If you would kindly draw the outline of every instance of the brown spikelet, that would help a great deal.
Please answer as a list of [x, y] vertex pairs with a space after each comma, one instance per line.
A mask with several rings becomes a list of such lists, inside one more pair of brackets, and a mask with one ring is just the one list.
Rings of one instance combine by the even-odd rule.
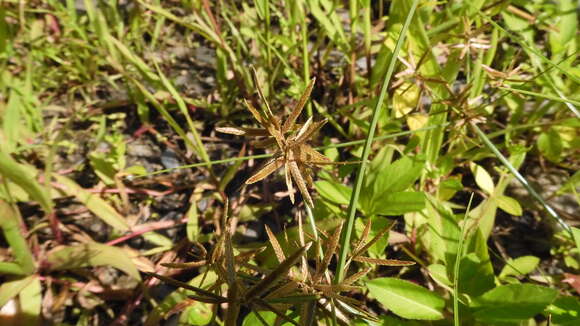
[[385, 266], [408, 266], [413, 265], [416, 263], [412, 261], [407, 261], [388, 259], [371, 258], [369, 257], [358, 256], [353, 258], [355, 261], [368, 263]]

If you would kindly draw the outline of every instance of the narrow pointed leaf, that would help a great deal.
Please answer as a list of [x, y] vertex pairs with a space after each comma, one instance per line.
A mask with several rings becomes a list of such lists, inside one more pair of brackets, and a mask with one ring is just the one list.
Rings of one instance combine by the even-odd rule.
[[284, 165], [284, 159], [283, 157], [279, 157], [273, 159], [268, 162], [256, 173], [246, 181], [246, 184], [251, 184], [256, 182], [262, 180], [275, 171]]
[[274, 270], [267, 275], [261, 281], [256, 284], [246, 292], [246, 301], [249, 301], [254, 298], [258, 297], [265, 292], [272, 286], [277, 282], [277, 280], [287, 274], [290, 269], [306, 252], [312, 244], [312, 241], [298, 250], [292, 255], [284, 261]]
[[145, 273], [159, 279], [164, 282], [172, 285], [178, 287], [186, 289], [195, 292], [212, 300], [214, 300], [214, 302], [221, 303], [227, 302], [227, 299], [208, 291], [186, 283], [158, 274], [154, 273]]
[[386, 266], [408, 266], [413, 265], [416, 263], [412, 261], [393, 260], [391, 259], [383, 259], [373, 258], [361, 256], [357, 256], [352, 259], [359, 262], [363, 262], [372, 264]]
[[68, 195], [76, 197], [77, 200], [82, 203], [93, 213], [103, 221], [116, 229], [120, 231], [129, 231], [129, 226], [125, 218], [121, 215], [110, 205], [104, 200], [96, 194], [91, 193], [81, 187], [72, 180], [63, 176], [54, 175], [58, 183], [64, 186], [63, 191]]
[[266, 232], [267, 234], [273, 249], [279, 262], [280, 263], [281, 263], [285, 260], [285, 256], [283, 251], [276, 237], [272, 232], [268, 225], [265, 225]]
[[300, 99], [295, 106], [292, 111], [288, 119], [283, 123], [282, 130], [284, 133], [287, 132], [293, 128], [297, 118], [301, 113], [310, 95], [316, 79], [313, 78], [303, 93]]
[[125, 250], [121, 248], [93, 242], [70, 246], [60, 246], [50, 251], [47, 255], [46, 260], [50, 267], [50, 270], [63, 270], [80, 268], [92, 266], [111, 266], [123, 271], [137, 280], [141, 280], [139, 272], [136, 266]]
[[292, 176], [298, 187], [303, 197], [306, 202], [310, 207], [314, 207], [312, 199], [309, 194], [304, 180], [296, 162], [294, 161], [289, 163]]

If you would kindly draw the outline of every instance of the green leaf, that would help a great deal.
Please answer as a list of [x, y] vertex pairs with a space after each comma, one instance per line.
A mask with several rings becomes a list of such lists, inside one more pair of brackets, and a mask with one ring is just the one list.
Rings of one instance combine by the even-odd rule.
[[402, 191], [406, 190], [414, 184], [416, 180], [420, 177], [425, 161], [416, 157], [405, 156], [389, 165], [380, 167], [375, 180], [367, 181], [373, 184], [374, 192], [374, 199], [381, 199], [385, 194]]
[[5, 280], [0, 286], [0, 307], [3, 307], [9, 300], [13, 298], [19, 294], [34, 281], [37, 277], [36, 275], [32, 275], [27, 277], [7, 281]]
[[461, 260], [459, 276], [459, 292], [467, 294], [473, 297], [478, 296], [494, 288], [494, 278], [493, 269], [489, 260], [483, 260], [474, 253], [470, 253]]
[[392, 50], [394, 47], [394, 42], [392, 38], [387, 37], [384, 42], [388, 42], [392, 45], [391, 48], [388, 47], [383, 43], [376, 57], [376, 61], [372, 68], [370, 82], [371, 86], [374, 87], [380, 82], [381, 82], [387, 70], [388, 64], [391, 60], [393, 54]]
[[1, 151], [0, 152], [0, 174], [16, 184], [26, 191], [29, 195], [41, 205], [46, 212], [50, 212], [52, 209], [52, 201], [40, 185], [31, 175], [30, 171], [31, 169], [23, 166], [15, 161], [11, 156]]
[[500, 279], [509, 276], [522, 276], [527, 274], [535, 270], [540, 261], [539, 257], [531, 256], [524, 256], [514, 259], [509, 259], [506, 263], [499, 276]]
[[494, 191], [494, 183], [491, 177], [487, 171], [482, 167], [472, 162], [470, 165], [471, 170], [475, 177], [476, 184], [483, 190], [488, 194], [492, 194]]
[[513, 145], [508, 148], [510, 153], [509, 161], [515, 169], [519, 169], [521, 167], [525, 160], [528, 149], [527, 147], [520, 145]]
[[19, 264], [10, 262], [0, 262], [0, 275], [3, 274], [8, 274], [13, 275], [24, 276], [30, 274], [30, 273], [25, 272]]
[[91, 165], [94, 171], [97, 175], [105, 184], [110, 186], [115, 184], [115, 175], [117, 171], [114, 166], [114, 161], [111, 159], [106, 157], [104, 153], [90, 153], [88, 156]]
[[[268, 325], [275, 325], [276, 323], [276, 319], [277, 315], [273, 312], [269, 311], [262, 311], [256, 312], [252, 311], [245, 317], [242, 326], [246, 326], [263, 325], [259, 318], [256, 315], [256, 313], [259, 313], [260, 317], [264, 320], [265, 320]], [[290, 323], [283, 323], [285, 325]]]
[[50, 265], [50, 270], [59, 270], [74, 269], [92, 266], [111, 266], [123, 271], [137, 280], [141, 280], [140, 274], [135, 265], [125, 250], [121, 248], [93, 242], [89, 243], [72, 246], [61, 246], [54, 249], [48, 253], [47, 260]]
[[[389, 233], [386, 233], [375, 242], [367, 251], [370, 257], [375, 258], [385, 258], [385, 250], [388, 245], [389, 237]], [[371, 221], [372, 221], [371, 228], [368, 235], [367, 241], [374, 238], [377, 234], [392, 224], [392, 221], [382, 216], [377, 216], [375, 215], [370, 217]], [[368, 219], [361, 219], [356, 219], [355, 226], [356, 236], [360, 239], [368, 221]]]
[[[179, 288], [167, 296], [149, 313], [145, 322], [144, 321], [144, 326], [156, 326], [162, 324], [161, 320], [171, 311], [186, 300], [188, 295], [196, 295], [197, 293], [191, 290], [187, 290], [183, 288]], [[187, 284], [206, 290], [208, 290], [214, 285], [218, 278], [217, 274], [211, 270], [206, 273], [203, 273], [190, 280]]]
[[409, 319], [430, 320], [436, 320], [443, 319], [443, 309], [445, 305], [445, 301], [439, 295], [411, 282], [395, 278], [378, 278], [367, 282], [367, 286], [371, 294], [382, 304], [396, 314], [401, 317]]
[[574, 193], [576, 189], [576, 188], [580, 187], [580, 170], [577, 170], [565, 183], [565, 184], [560, 187], [556, 194], [561, 195], [565, 193]]
[[574, 237], [574, 241], [578, 250], [580, 250], [580, 229], [575, 227], [571, 227], [573, 236]]
[[483, 236], [487, 239], [490, 235], [495, 222], [496, 215], [497, 211], [497, 200], [496, 196], [491, 196], [480, 203], [477, 207], [470, 211], [469, 216], [471, 221], [475, 222], [478, 224]]
[[442, 181], [439, 188], [438, 197], [440, 200], [445, 201], [450, 199], [459, 191], [463, 190], [464, 187], [461, 181], [461, 176], [451, 177], [448, 179]]
[[5, 273], [18, 274], [32, 274], [35, 270], [35, 260], [29, 247], [25, 237], [25, 233], [21, 228], [21, 218], [18, 212], [11, 206], [0, 199], [0, 227], [3, 231], [4, 237], [12, 251], [15, 260], [17, 264], [16, 266], [7, 262], [2, 262], [0, 270]]
[[305, 2], [310, 6], [310, 12], [330, 38], [340, 47], [346, 52], [348, 52], [348, 43], [342, 27], [342, 23], [332, 3], [327, 0], [313, 0]]
[[315, 182], [315, 186], [318, 193], [325, 199], [329, 201], [337, 204], [341, 204], [348, 205], [352, 190], [348, 187], [342, 184], [324, 180]]
[[42, 288], [40, 280], [38, 277], [32, 278], [32, 280], [20, 293], [20, 303], [21, 313], [22, 313], [20, 322], [24, 325], [30, 326], [39, 325], [40, 323], [40, 318], [42, 302]]
[[420, 90], [418, 86], [414, 83], [405, 82], [401, 85], [395, 92], [393, 96], [393, 109], [395, 112], [395, 117], [400, 118], [406, 115], [416, 108], [420, 95]]
[[391, 216], [396, 215], [401, 215], [406, 213], [420, 211], [425, 208], [425, 196], [423, 192], [397, 192], [385, 196], [384, 198], [375, 200], [373, 214], [387, 215]]
[[213, 315], [212, 305], [211, 304], [195, 301], [190, 305], [182, 312], [180, 319], [181, 322], [187, 325], [207, 325], [212, 321]]
[[557, 299], [546, 309], [547, 313], [551, 314], [552, 318], [552, 322], [556, 325], [563, 326], [574, 326], [580, 324], [580, 302], [577, 297], [565, 296]]
[[559, 162], [562, 158], [561, 156], [563, 147], [562, 140], [559, 133], [553, 128], [551, 128], [546, 132], [544, 132], [538, 137], [537, 144], [539, 151], [549, 160], [553, 162]]
[[475, 317], [482, 322], [491, 323], [512, 323], [531, 318], [540, 313], [555, 299], [558, 293], [556, 290], [541, 286], [529, 284], [511, 284], [497, 287], [474, 299], [471, 304]]
[[58, 183], [64, 186], [63, 190], [67, 195], [76, 197], [78, 201], [84, 204], [89, 210], [106, 223], [120, 231], [129, 231], [129, 226], [124, 218], [111, 206], [96, 194], [94, 194], [82, 188], [72, 180], [63, 176], [58, 175], [54, 175]]
[[515, 199], [511, 197], [503, 195], [501, 195], [496, 198], [499, 209], [500, 208], [507, 213], [512, 215], [515, 216], [521, 216], [522, 214], [522, 209], [518, 201]]
[[198, 240], [199, 232], [199, 222], [197, 202], [194, 194], [190, 198], [190, 206], [185, 215], [187, 217], [186, 232], [187, 237], [190, 242], [194, 242]]
[[429, 275], [437, 282], [444, 285], [448, 286], [452, 286], [453, 284], [449, 279], [446, 272], [446, 268], [444, 265], [440, 264], [432, 264], [428, 266]]
[[577, 9], [577, 5], [576, 1], [570, 0], [561, 0], [556, 2], [558, 9], [558, 13], [554, 16], [557, 20], [556, 28], [550, 29], [549, 32], [549, 42], [553, 54], [556, 54], [565, 50], [566, 48], [574, 46], [574, 35], [576, 34], [578, 25], [578, 19], [576, 11]]

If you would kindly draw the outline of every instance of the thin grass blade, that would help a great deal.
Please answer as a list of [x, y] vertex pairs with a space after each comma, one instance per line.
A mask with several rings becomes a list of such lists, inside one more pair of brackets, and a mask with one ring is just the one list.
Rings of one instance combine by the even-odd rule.
[[413, 17], [419, 1], [414, 0], [412, 4], [395, 46], [392, 57], [386, 72], [376, 104], [373, 110], [373, 114], [367, 137], [361, 158], [363, 158], [357, 173], [354, 188], [351, 197], [347, 214], [347, 223], [340, 242], [341, 248], [337, 269], [337, 274], [334, 282], [339, 283], [344, 279], [347, 256], [350, 249], [350, 244], [358, 203], [358, 199], [363, 183], [366, 170], [366, 162], [370, 153], [371, 145], [373, 141], [375, 131], [385, 98], [390, 80], [393, 73], [396, 61], [404, 41], [410, 24]]

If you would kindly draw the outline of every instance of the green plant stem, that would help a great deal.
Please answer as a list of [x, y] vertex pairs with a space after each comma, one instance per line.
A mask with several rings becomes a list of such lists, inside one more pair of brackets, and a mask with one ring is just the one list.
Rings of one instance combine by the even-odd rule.
[[[306, 19], [303, 14], [301, 18], [301, 23], [300, 27], [302, 36], [302, 55], [303, 73], [303, 77], [305, 85], [308, 85], [310, 78], [310, 66], [309, 62], [310, 58], [308, 48], [308, 33], [307, 28]], [[312, 117], [313, 110], [312, 109], [312, 105], [311, 101], [307, 101], [306, 108], [308, 117]], [[303, 5], [302, 1], [298, 1], [301, 9]]]
[[[10, 273], [24, 275], [29, 275], [33, 273], [35, 269], [35, 260], [33, 255], [23, 234], [21, 227], [22, 221], [18, 211], [9, 204], [0, 199], [0, 227], [3, 231], [4, 237], [8, 243], [16, 260], [16, 264], [4, 263], [0, 269], [3, 273]], [[5, 182], [3, 186], [7, 186]]]
[[318, 234], [314, 217], [311, 209], [308, 205], [304, 205], [305, 207], [306, 212], [311, 229], [312, 234], [316, 243], [318, 244], [318, 248], [317, 248], [322, 259], [322, 249], [319, 242], [319, 238]]
[[476, 124], [472, 122], [471, 125], [472, 127], [479, 136], [484, 143], [497, 157], [502, 163], [515, 177], [540, 204], [541, 204], [551, 217], [555, 219], [560, 226], [569, 233], [573, 240], [574, 236], [571, 228], [557, 213], [534, 189], [520, 173], [513, 166], [497, 148], [490, 140], [487, 136]]
[[359, 195], [362, 188], [368, 158], [373, 140], [374, 135], [382, 107], [384, 104], [388, 86], [401, 48], [406, 36], [408, 28], [414, 15], [415, 10], [419, 1], [414, 0], [400, 33], [390, 62], [384, 79], [382, 85], [380, 93], [373, 111], [373, 115], [363, 151], [355, 182], [355, 185], [350, 200], [347, 216], [347, 221], [346, 226], [341, 235], [340, 244], [341, 244], [338, 263], [336, 271], [336, 276], [334, 281], [338, 283], [344, 280], [346, 259], [350, 248], [350, 242], [354, 225]]
[[265, 6], [264, 9], [265, 30], [266, 50], [266, 59], [268, 74], [272, 80], [268, 80], [268, 89], [269, 87], [268, 95], [269, 99], [273, 93], [273, 86], [274, 82], [273, 81], [272, 60], [270, 36], [271, 36], [271, 28], [270, 5], [270, 0], [266, 0], [268, 1], [264, 1]]
[[[466, 222], [465, 220], [461, 228], [461, 235], [459, 240], [454, 268], [453, 296], [454, 311], [454, 326], [460, 326], [459, 311], [459, 280], [460, 264], [463, 254], [463, 249], [465, 233], [465, 228]], [[464, 219], [467, 219], [469, 217], [469, 213], [471, 209], [472, 201], [474, 196], [473, 192], [470, 197], [466, 211], [464, 215]]]
[[[497, 87], [500, 89], [515, 93], [519, 93], [542, 98], [556, 101], [562, 103], [568, 103], [580, 106], [580, 101], [578, 101], [570, 99], [564, 97], [560, 97], [548, 94], [533, 92], [520, 89], [516, 88], [506, 87]], [[580, 117], [579, 112], [575, 109], [571, 111], [578, 117]]]
[[[202, 167], [220, 164], [224, 164], [233, 162], [244, 161], [254, 159], [270, 158], [274, 154], [260, 154], [248, 156], [231, 158], [206, 162], [203, 162], [180, 166], [179, 167], [160, 170], [151, 173], [140, 175], [135, 175], [131, 178], [139, 178], [156, 175], [173, 171], [174, 170], [189, 168]], [[550, 125], [560, 122], [560, 120], [556, 120], [554, 121], [528, 124], [511, 127], [506, 128], [489, 134], [488, 138], [492, 139], [513, 131], [541, 126]], [[449, 122], [437, 125], [434, 125], [410, 131], [406, 131], [375, 137], [372, 142], [377, 141], [395, 138], [420, 132], [427, 131], [446, 126], [450, 124]], [[366, 139], [328, 145], [314, 148], [317, 150], [322, 150], [334, 148], [339, 148], [359, 145], [364, 144]]]
[[[312, 234], [317, 245], [317, 250], [320, 261], [324, 259], [324, 255], [321, 243], [320, 243], [315, 220], [312, 210], [307, 204], [304, 204], [307, 215], [309, 224], [310, 224]], [[333, 298], [332, 302], [333, 302], [331, 309], [332, 309], [332, 325], [338, 325], [336, 315], [335, 308], [336, 310], [336, 305]], [[328, 269], [325, 271], [325, 275], [330, 283], [331, 280], [330, 275]]]
[[[160, 170], [151, 173], [135, 176], [132, 177], [136, 178], [157, 175], [179, 169], [210, 166], [213, 165], [255, 159], [269, 158], [273, 156], [273, 154], [259, 154], [248, 156], [231, 158], [207, 162], [203, 162], [180, 166], [179, 167]], [[426, 131], [447, 125], [448, 123], [441, 125], [435, 125], [411, 131], [406, 131], [377, 137], [372, 140], [376, 141], [394, 138], [419, 132]], [[354, 141], [318, 147], [314, 149], [320, 150], [353, 146], [363, 144], [367, 140], [357, 140]]]

